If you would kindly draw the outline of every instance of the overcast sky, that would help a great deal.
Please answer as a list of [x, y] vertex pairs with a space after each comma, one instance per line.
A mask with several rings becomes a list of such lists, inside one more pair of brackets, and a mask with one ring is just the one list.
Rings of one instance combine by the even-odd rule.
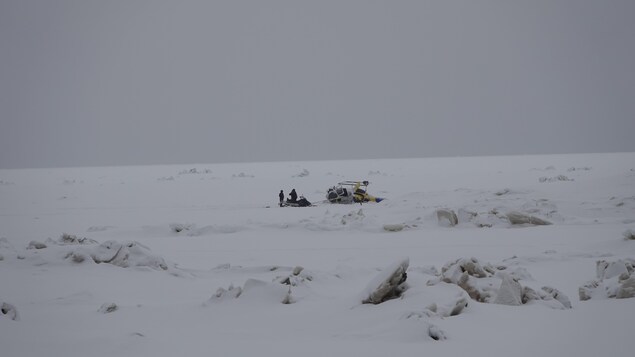
[[0, 168], [232, 162], [560, 153], [635, 151], [635, 0], [418, 1], [274, 0], [180, 1], [154, 0], [0, 0]]

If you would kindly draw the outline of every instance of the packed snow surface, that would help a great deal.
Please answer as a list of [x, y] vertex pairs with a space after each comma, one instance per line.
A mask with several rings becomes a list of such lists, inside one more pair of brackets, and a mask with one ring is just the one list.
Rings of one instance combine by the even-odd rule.
[[[280, 356], [461, 356], [626, 356], [635, 353], [632, 329], [635, 318], [635, 153], [607, 154], [377, 160], [125, 167], [0, 170], [0, 356]], [[386, 199], [379, 203], [335, 205], [324, 202], [327, 189], [344, 180], [369, 180], [368, 193]], [[302, 208], [278, 207], [278, 193], [282, 188], [287, 196], [293, 188], [316, 206]], [[364, 299], [388, 291], [390, 298], [363, 304]]]

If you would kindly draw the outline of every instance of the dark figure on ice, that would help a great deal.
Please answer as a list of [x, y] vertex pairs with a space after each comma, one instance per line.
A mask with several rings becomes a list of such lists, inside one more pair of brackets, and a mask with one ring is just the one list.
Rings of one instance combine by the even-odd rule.
[[284, 196], [283, 190], [280, 190], [279, 197], [279, 203], [280, 207], [282, 207], [285, 195]]
[[295, 203], [297, 200], [297, 194], [295, 190], [296, 189], [292, 189], [292, 190], [289, 195], [290, 195], [289, 203], [290, 202], [291, 202]]

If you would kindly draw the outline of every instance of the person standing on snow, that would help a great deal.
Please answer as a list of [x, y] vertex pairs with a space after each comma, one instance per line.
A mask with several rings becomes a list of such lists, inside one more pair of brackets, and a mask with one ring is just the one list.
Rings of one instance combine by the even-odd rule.
[[279, 203], [280, 207], [282, 207], [285, 195], [284, 196], [283, 190], [280, 190], [279, 197]]

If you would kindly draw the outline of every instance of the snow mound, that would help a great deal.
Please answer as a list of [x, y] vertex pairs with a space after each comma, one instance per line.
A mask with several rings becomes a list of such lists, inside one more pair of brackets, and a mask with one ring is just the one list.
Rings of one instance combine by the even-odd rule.
[[561, 218], [558, 212], [558, 206], [551, 201], [547, 199], [542, 198], [540, 199], [533, 199], [525, 203], [520, 207], [519, 211], [533, 215], [537, 215], [553, 219], [557, 219]]
[[635, 240], [635, 231], [631, 229], [627, 229], [623, 234], [625, 240]]
[[457, 214], [450, 210], [437, 210], [437, 214], [440, 225], [449, 226], [470, 222], [480, 228], [490, 228], [496, 226], [502, 226], [506, 227], [518, 225], [522, 226], [549, 225], [553, 224], [552, 222], [540, 217], [562, 220], [562, 217], [558, 213], [557, 206], [548, 200], [543, 199], [527, 201], [521, 205], [513, 205], [516, 207], [509, 207], [502, 205], [486, 210], [482, 206], [477, 208], [462, 207], [458, 209]]
[[[310, 217], [303, 219], [298, 222], [300, 226], [310, 231], [335, 231], [350, 230], [363, 229], [371, 225], [375, 221], [374, 217], [368, 217], [362, 208], [351, 211], [345, 214], [339, 212], [333, 213], [327, 209], [322, 217]], [[287, 228], [294, 225], [293, 223], [284, 225], [281, 227]], [[381, 229], [381, 226], [377, 227], [373, 227], [373, 229]]]
[[61, 254], [65, 260], [78, 264], [86, 262], [93, 262], [97, 264], [105, 263], [125, 268], [137, 267], [142, 268], [150, 268], [156, 270], [168, 270], [168, 265], [162, 257], [152, 254], [149, 248], [135, 241], [120, 242], [112, 240], [97, 245], [74, 247], [70, 249], [64, 243], [61, 248], [58, 247], [53, 253], [44, 256], [58, 256], [59, 250], [62, 250]]
[[428, 330], [428, 334], [430, 338], [437, 341], [442, 340], [446, 340], [446, 338], [445, 334], [441, 329], [434, 325], [430, 325]]
[[149, 248], [137, 242], [132, 241], [122, 243], [115, 241], [106, 241], [91, 251], [90, 255], [94, 262], [98, 264], [103, 263], [107, 263], [124, 268], [133, 267], [148, 267], [157, 270], [167, 270], [168, 267], [164, 259], [151, 253]]
[[[619, 199], [617, 203], [615, 203], [615, 206], [618, 207], [631, 207], [635, 206], [635, 196], [629, 196], [631, 197], [626, 197]], [[611, 200], [614, 200], [615, 198], [616, 197], [612, 197]]]
[[468, 307], [469, 303], [469, 297], [462, 293], [455, 299], [441, 306], [436, 303], [429, 304], [420, 315], [424, 315], [428, 317], [440, 317], [444, 318], [447, 317], [456, 316], [460, 314]]
[[115, 312], [119, 307], [114, 303], [104, 303], [98, 310], [98, 312], [103, 313], [103, 314]]
[[305, 177], [309, 176], [310, 172], [306, 169], [304, 169], [299, 173], [298, 174], [291, 176], [294, 177]]
[[386, 224], [382, 226], [384, 230], [390, 232], [398, 232], [403, 230], [406, 226], [403, 224]]
[[92, 226], [87, 229], [87, 232], [101, 232], [106, 231], [110, 229], [115, 228], [114, 226]]
[[255, 175], [250, 174], [246, 174], [243, 172], [238, 173], [240, 174], [234, 174], [233, 173], [232, 178], [255, 178]]
[[512, 225], [551, 225], [552, 223], [543, 219], [527, 214], [516, 211], [513, 211], [506, 214], [509, 221]]
[[182, 175], [195, 174], [193, 175], [200, 174], [209, 174], [213, 173], [211, 169], [208, 169], [200, 170], [195, 167], [194, 168], [183, 170], [178, 173], [178, 175]]
[[405, 231], [418, 228], [421, 224], [422, 220], [422, 217], [417, 217], [415, 218], [406, 220], [406, 221], [398, 223], [392, 223], [384, 224], [380, 227], [384, 230], [382, 231], [391, 232], [398, 232]]
[[460, 208], [457, 214], [457, 218], [459, 223], [470, 222], [480, 228], [490, 228], [495, 226], [504, 225], [508, 225], [509, 222], [506, 216], [500, 213], [498, 209], [492, 209], [488, 211], [482, 212], [477, 212], [473, 210], [466, 208]]
[[291, 274], [287, 276], [278, 277], [273, 280], [281, 284], [293, 286], [298, 286], [303, 284], [309, 281], [309, 282], [313, 280], [313, 275], [305, 270], [302, 266], [297, 266], [293, 269]]
[[250, 304], [269, 304], [273, 303], [290, 304], [295, 302], [291, 294], [291, 287], [277, 283], [270, 283], [256, 279], [248, 279], [242, 288], [230, 285], [228, 289], [219, 288], [213, 296], [207, 302], [216, 302], [230, 300], [236, 300]]
[[76, 235], [72, 235], [67, 233], [63, 233], [58, 239], [59, 240], [54, 240], [50, 238], [47, 239], [46, 242], [47, 243], [59, 245], [86, 245], [97, 244], [99, 243], [95, 240], [84, 237], [77, 237]]
[[496, 196], [512, 195], [525, 194], [529, 192], [525, 191], [524, 191], [507, 188], [505, 188], [494, 192], [495, 197]]
[[624, 273], [631, 274], [634, 270], [634, 262], [630, 260], [619, 260], [611, 262], [608, 262], [604, 260], [596, 261], [596, 277], [601, 280], [608, 279], [618, 276]]
[[194, 229], [196, 225], [191, 224], [175, 223], [171, 223], [173, 224], [169, 224], [169, 227], [172, 232], [177, 233], [186, 232]]
[[460, 258], [453, 262], [446, 263], [442, 268], [441, 273], [444, 281], [448, 283], [457, 283], [464, 273], [477, 278], [485, 278], [492, 275], [496, 272], [496, 268], [490, 264], [481, 265], [477, 258], [472, 257], [470, 258]]
[[590, 167], [569, 167], [571, 168], [567, 169], [568, 172], [581, 171], [589, 171], [593, 169]]
[[42, 249], [47, 248], [47, 245], [44, 243], [36, 241], [30, 241], [26, 249]]
[[216, 292], [208, 301], [211, 302], [221, 301], [225, 300], [238, 298], [242, 292], [242, 288], [240, 287], [236, 287], [235, 288], [233, 284], [226, 289], [222, 288], [218, 288]]
[[[442, 268], [440, 280], [446, 283], [457, 285], [467, 292], [471, 299], [481, 302], [490, 302], [495, 296], [495, 291], [496, 279], [492, 278], [497, 270], [491, 264], [481, 265], [477, 258], [471, 258], [462, 258], [452, 262], [446, 263]], [[438, 281], [428, 281], [428, 285], [435, 285]]]
[[357, 211], [352, 211], [347, 214], [342, 216], [341, 220], [341, 224], [344, 225], [361, 225], [362, 222], [366, 216], [365, 215], [362, 208]]
[[578, 291], [580, 300], [584, 301], [592, 299], [598, 299], [615, 298], [619, 299], [635, 297], [635, 260], [631, 259], [620, 260], [609, 262], [602, 260], [596, 262], [596, 280], [592, 280], [579, 287]]
[[530, 303], [538, 303], [556, 309], [571, 309], [571, 303], [567, 296], [555, 288], [545, 287], [538, 291], [528, 286], [523, 286], [520, 281], [533, 279], [527, 270], [521, 267], [511, 269], [503, 265], [481, 264], [477, 259], [473, 258], [462, 258], [444, 265], [439, 278], [428, 281], [429, 286], [435, 285], [440, 282], [455, 284], [464, 290], [472, 300], [479, 302], [499, 304], [513, 306], [518, 306]]
[[570, 181], [574, 181], [574, 179], [571, 179], [564, 175], [557, 175], [559, 176], [551, 177], [541, 177], [539, 178], [539, 182], [543, 183], [547, 182], [551, 182]]
[[382, 172], [378, 170], [371, 170], [368, 172], [368, 176], [390, 176], [386, 173]]
[[572, 307], [570, 300], [567, 296], [558, 290], [554, 288], [545, 286], [546, 287], [542, 287], [541, 291], [546, 295], [540, 294], [541, 300], [546, 301], [553, 299], [561, 304], [567, 309], [571, 309]]
[[0, 304], [0, 318], [5, 317], [14, 321], [19, 321], [19, 315], [17, 310], [15, 306], [9, 303], [3, 302], [1, 303]]

